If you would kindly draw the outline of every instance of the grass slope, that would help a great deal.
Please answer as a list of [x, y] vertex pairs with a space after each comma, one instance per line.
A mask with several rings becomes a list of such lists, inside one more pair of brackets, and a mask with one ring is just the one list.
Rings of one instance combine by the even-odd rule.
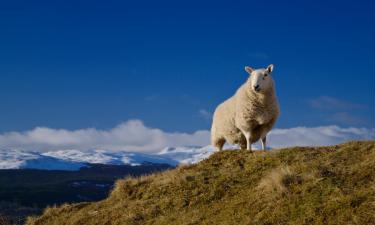
[[108, 198], [100, 202], [66, 205], [47, 209], [41, 217], [29, 218], [28, 225], [80, 224], [84, 225], [99, 224], [199, 224], [268, 224], [375, 224], [375, 142], [351, 142], [336, 146], [313, 148], [292, 148], [252, 153], [242, 150], [218, 152], [199, 164], [190, 166], [183, 166], [173, 170], [149, 176], [120, 180]]

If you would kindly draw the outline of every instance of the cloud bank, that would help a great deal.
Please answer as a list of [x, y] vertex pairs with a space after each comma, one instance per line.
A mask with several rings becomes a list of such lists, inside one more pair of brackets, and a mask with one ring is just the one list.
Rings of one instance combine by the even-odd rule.
[[173, 133], [165, 132], [159, 129], [150, 128], [145, 126], [141, 120], [129, 120], [109, 130], [99, 130], [94, 128], [90, 128], [77, 130], [54, 129], [43, 127], [38, 127], [32, 130], [24, 132], [11, 132], [0, 135], [0, 149], [16, 149], [40, 151], [44, 151], [68, 149], [86, 150], [95, 149], [103, 149], [111, 151], [117, 151], [121, 150], [150, 153], [157, 152], [167, 146], [174, 146], [197, 145], [201, 146], [209, 144], [210, 131], [197, 131], [191, 134], [185, 133]]
[[344, 128], [337, 126], [322, 126], [320, 127], [315, 127], [311, 128], [305, 127], [298, 127], [286, 129], [275, 129], [270, 132], [268, 140], [269, 145], [274, 148], [277, 148], [293, 146], [318, 146], [331, 145], [340, 143], [351, 140], [375, 140], [375, 129], [361, 128], [349, 127], [351, 128]]
[[[0, 150], [11, 149], [15, 149], [44, 152], [58, 150], [74, 149], [82, 151], [96, 149], [103, 149], [109, 151], [129, 151], [147, 153], [156, 153], [167, 147], [192, 146], [205, 146], [210, 144], [210, 132], [206, 130], [197, 131], [193, 133], [171, 132], [166, 132], [159, 129], [152, 128], [145, 126], [141, 120], [130, 120], [108, 130], [99, 130], [94, 128], [90, 128], [77, 130], [53, 129], [44, 127], [38, 127], [32, 130], [23, 132], [11, 132], [0, 134]], [[310, 146], [329, 145], [351, 140], [371, 140], [375, 139], [375, 129], [361, 128], [343, 128], [336, 126], [325, 126], [312, 128], [304, 127], [298, 127], [286, 129], [276, 129], [272, 130], [269, 136], [268, 141], [270, 147], [275, 148], [291, 146]]]

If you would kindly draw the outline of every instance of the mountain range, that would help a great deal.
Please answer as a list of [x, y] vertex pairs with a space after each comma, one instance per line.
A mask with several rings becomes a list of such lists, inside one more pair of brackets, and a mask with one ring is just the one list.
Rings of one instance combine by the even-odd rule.
[[114, 151], [98, 150], [98, 149], [82, 151], [83, 150], [62, 150], [41, 152], [35, 151], [29, 151], [14, 149], [0, 150], [0, 169], [30, 169], [53, 170], [61, 170], [76, 171], [83, 167], [87, 167], [91, 164], [118, 165], [128, 165], [135, 166], [149, 163], [158, 164], [167, 164], [172, 166], [176, 166], [180, 164], [189, 164], [196, 163], [210, 156], [215, 150], [210, 146], [201, 147], [197, 146], [189, 146], [187, 147], [169, 147], [162, 149], [159, 153], [153, 154], [148, 154], [135, 152], [121, 151]]

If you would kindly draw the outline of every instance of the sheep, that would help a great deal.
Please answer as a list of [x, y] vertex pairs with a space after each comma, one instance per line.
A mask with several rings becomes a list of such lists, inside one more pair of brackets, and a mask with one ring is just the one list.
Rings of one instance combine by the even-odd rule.
[[255, 70], [247, 65], [244, 70], [250, 75], [246, 82], [238, 89], [235, 95], [225, 101], [218, 106], [214, 112], [211, 133], [211, 143], [218, 151], [222, 150], [225, 143], [234, 144], [238, 144], [243, 149], [251, 150], [251, 145], [261, 139], [262, 149], [266, 150], [266, 135], [273, 127], [280, 113], [279, 106], [276, 94], [274, 82], [271, 75], [274, 67], [271, 63], [265, 70], [264, 68]]

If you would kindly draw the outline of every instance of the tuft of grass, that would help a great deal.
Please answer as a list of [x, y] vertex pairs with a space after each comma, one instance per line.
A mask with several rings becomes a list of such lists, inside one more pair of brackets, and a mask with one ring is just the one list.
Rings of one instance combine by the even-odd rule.
[[183, 166], [164, 172], [136, 178], [126, 178], [118, 181], [110, 196], [103, 201], [92, 203], [69, 204], [47, 208], [42, 216], [28, 219], [27, 225], [62, 225], [127, 224], [131, 225], [144, 224], [226, 224], [254, 224], [258, 225], [285, 224], [291, 225], [316, 224], [375, 224], [375, 141], [364, 142], [350, 142], [333, 146], [315, 148], [300, 147], [251, 153], [244, 150], [224, 151], [213, 154], [210, 158], [195, 165]]
[[280, 194], [284, 194], [289, 191], [289, 188], [294, 184], [301, 184], [303, 180], [302, 177], [292, 172], [288, 166], [283, 166], [273, 170], [268, 174], [261, 179], [258, 186], [258, 190], [262, 190], [269, 193], [272, 192], [276, 192]]

